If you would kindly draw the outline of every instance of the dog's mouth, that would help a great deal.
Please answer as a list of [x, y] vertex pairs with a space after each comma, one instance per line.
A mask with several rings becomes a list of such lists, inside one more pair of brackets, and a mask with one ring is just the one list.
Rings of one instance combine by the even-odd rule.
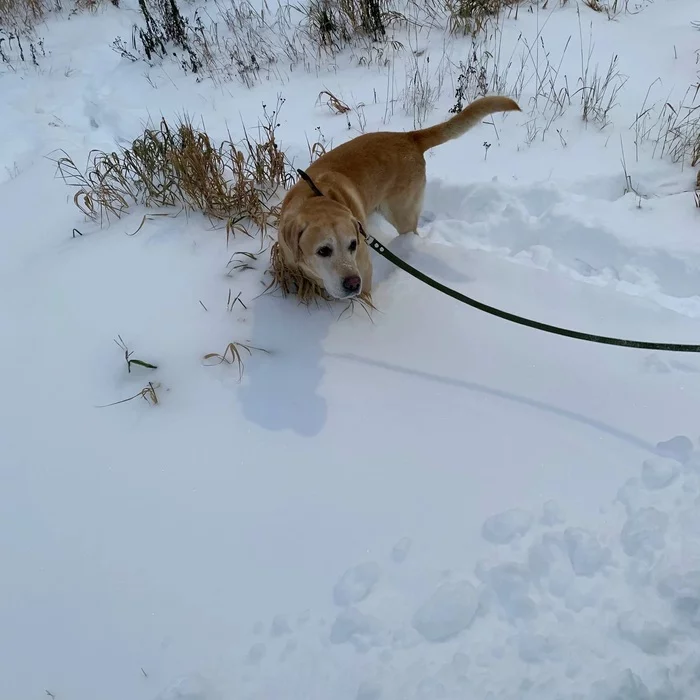
[[326, 289], [326, 293], [332, 298], [338, 300], [349, 300], [358, 297], [361, 293], [358, 291], [354, 291], [348, 292], [344, 290], [341, 292], [333, 291]]

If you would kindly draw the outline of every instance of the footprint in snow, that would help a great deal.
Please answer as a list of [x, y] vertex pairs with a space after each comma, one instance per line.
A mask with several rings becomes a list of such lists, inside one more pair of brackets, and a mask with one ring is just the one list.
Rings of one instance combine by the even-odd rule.
[[410, 538], [404, 537], [396, 543], [392, 549], [391, 556], [392, 562], [399, 564], [405, 561], [409, 553], [412, 543]]
[[349, 606], [362, 601], [369, 595], [379, 579], [380, 573], [380, 566], [375, 562], [367, 562], [356, 566], [346, 571], [336, 584], [333, 590], [333, 596], [335, 604], [342, 607]]

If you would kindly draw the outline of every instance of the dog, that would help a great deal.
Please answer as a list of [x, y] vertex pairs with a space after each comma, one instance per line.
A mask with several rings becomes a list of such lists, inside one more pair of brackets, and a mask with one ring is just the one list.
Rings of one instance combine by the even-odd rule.
[[371, 293], [372, 269], [369, 248], [362, 234], [368, 214], [379, 211], [400, 234], [416, 232], [426, 184], [426, 167], [424, 152], [461, 136], [490, 114], [521, 110], [515, 100], [502, 96], [486, 96], [476, 100], [448, 121], [428, 128], [406, 132], [378, 132], [361, 135], [327, 152], [310, 165], [306, 172], [308, 179], [299, 180], [288, 192], [282, 202], [279, 223], [278, 248], [284, 264], [321, 288], [333, 299], [347, 299]]

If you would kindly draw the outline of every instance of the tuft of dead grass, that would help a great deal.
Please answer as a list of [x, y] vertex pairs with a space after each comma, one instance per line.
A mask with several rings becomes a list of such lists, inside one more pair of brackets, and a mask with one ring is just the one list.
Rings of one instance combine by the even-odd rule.
[[474, 36], [485, 31], [488, 24], [493, 20], [499, 18], [502, 13], [514, 9], [517, 16], [517, 9], [522, 0], [444, 0], [444, 9], [447, 14], [447, 30], [452, 34], [466, 36]]
[[697, 99], [700, 95], [700, 84], [690, 88], [681, 102], [675, 106], [665, 102], [659, 118], [659, 134], [656, 139], [654, 151], [660, 151], [661, 156], [668, 155], [675, 163], [689, 161], [692, 168], [700, 164], [700, 103]]
[[0, 0], [0, 27], [12, 29], [17, 29], [21, 28], [27, 30], [34, 26], [34, 24], [42, 19], [47, 12], [54, 8], [54, 4], [46, 0]]
[[312, 0], [294, 7], [302, 14], [302, 26], [307, 37], [315, 44], [319, 51], [335, 53], [350, 45], [357, 38], [367, 38], [371, 41], [378, 42], [386, 39], [388, 26], [394, 21], [403, 19], [390, 0]]
[[180, 118], [172, 125], [163, 117], [158, 128], [149, 128], [127, 148], [111, 153], [91, 151], [85, 170], [80, 169], [66, 152], [54, 159], [59, 176], [69, 185], [75, 188], [74, 203], [90, 219], [102, 223], [112, 217], [121, 217], [133, 203], [150, 207], [179, 207], [185, 210], [201, 212], [210, 218], [226, 222], [227, 233], [247, 232], [244, 223], [249, 220], [264, 231], [268, 225], [275, 225], [279, 206], [273, 202], [278, 190], [289, 185], [291, 176], [284, 153], [278, 146], [275, 131], [281, 100], [271, 114], [265, 109], [257, 140], [245, 130], [243, 141], [236, 145], [230, 137], [219, 144], [214, 143], [205, 130], [196, 129], [188, 117]]
[[583, 4], [594, 11], [606, 15], [609, 20], [613, 20], [621, 14], [635, 14], [640, 10], [639, 5], [635, 5], [635, 10], [630, 12], [629, 5], [629, 0], [583, 0]]
[[327, 105], [334, 114], [345, 114], [352, 110], [349, 106], [329, 91], [328, 90], [324, 90], [319, 93], [318, 100], [319, 104], [324, 98]]
[[75, 11], [80, 11], [95, 12], [108, 1], [112, 5], [115, 7], [120, 7], [120, 0], [75, 0]]
[[[36, 24], [41, 21], [51, 12], [59, 12], [65, 8], [62, 0], [0, 0], [0, 28], [15, 31], [27, 37]], [[83, 11], [94, 11], [108, 1], [115, 7], [119, 7], [119, 0], [71, 0], [71, 13]]]

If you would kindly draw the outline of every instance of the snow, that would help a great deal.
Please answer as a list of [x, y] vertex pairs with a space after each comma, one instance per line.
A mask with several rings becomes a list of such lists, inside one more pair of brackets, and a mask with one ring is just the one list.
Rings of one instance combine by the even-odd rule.
[[484, 523], [482, 527], [482, 536], [489, 542], [500, 544], [507, 544], [513, 541], [517, 537], [525, 535], [530, 528], [533, 520], [532, 516], [529, 512], [522, 509], [511, 509], [502, 513], [496, 514], [488, 518]]
[[[361, 111], [368, 130], [413, 128], [403, 94], [417, 67], [444, 83], [425, 125], [448, 117], [460, 62], [470, 59], [470, 39], [446, 40], [439, 29], [400, 36], [406, 49], [361, 66], [356, 51], [294, 67], [282, 62], [252, 87], [183, 74], [174, 61], [130, 63], [109, 48], [115, 36], [130, 37], [138, 6], [125, 0], [121, 7], [52, 16], [37, 28], [47, 49], [38, 66], [0, 64], [0, 205], [4, 233], [0, 264], [0, 476], [0, 698], [144, 700], [464, 698], [561, 700], [694, 699], [700, 695], [700, 361], [696, 356], [604, 347], [538, 333], [467, 309], [375, 258], [375, 314], [298, 306], [293, 300], [261, 295], [265, 255], [241, 273], [226, 267], [234, 251], [258, 251], [258, 240], [227, 237], [199, 215], [153, 217], [133, 236], [147, 211], [139, 208], [106, 227], [84, 220], [46, 156], [63, 148], [82, 164], [92, 148], [111, 150], [138, 137], [148, 120], [188, 113], [217, 140], [255, 127], [263, 105], [284, 97], [278, 139], [298, 167], [308, 163], [307, 140], [339, 143], [357, 133]], [[442, 282], [495, 306], [536, 319], [601, 334], [671, 342], [696, 342], [700, 303], [700, 238], [692, 191], [696, 172], [661, 153], [651, 128], [665, 104], [691, 103], [697, 76], [696, 0], [656, 0], [611, 21], [581, 4], [520, 9], [487, 44], [510, 90], [520, 84], [523, 114], [496, 118], [427, 156], [428, 183], [419, 237], [396, 239], [387, 223], [374, 216], [371, 231], [397, 254]], [[606, 127], [581, 123], [579, 83], [588, 49], [602, 73], [616, 53], [622, 84]], [[235, 340], [270, 351], [246, 357], [242, 381], [235, 366], [206, 366], [201, 358]], [[160, 384], [158, 407], [140, 400], [97, 409], [137, 393], [149, 380]], [[351, 105], [350, 124], [316, 99], [326, 88]], [[550, 79], [573, 96], [559, 115], [544, 90]], [[116, 337], [158, 370], [127, 369]], [[229, 290], [247, 304], [227, 311]], [[648, 106], [642, 130], [633, 125]]]
[[346, 606], [360, 602], [368, 596], [380, 578], [380, 566], [375, 562], [368, 562], [358, 565], [346, 571], [334, 587], [334, 600], [337, 606]]
[[399, 564], [403, 563], [407, 558], [410, 552], [411, 544], [411, 540], [407, 537], [403, 537], [393, 546], [391, 553], [391, 557], [394, 563]]
[[479, 603], [476, 589], [466, 580], [456, 582], [447, 582], [441, 585], [424, 604], [419, 607], [416, 611], [413, 618], [413, 626], [428, 642], [438, 642], [445, 641], [457, 635], [467, 629], [471, 624], [477, 612]]
[[680, 465], [672, 459], [662, 458], [653, 458], [646, 460], [643, 464], [642, 477], [642, 481], [648, 489], [662, 489], [666, 487], [677, 478], [680, 472]]

